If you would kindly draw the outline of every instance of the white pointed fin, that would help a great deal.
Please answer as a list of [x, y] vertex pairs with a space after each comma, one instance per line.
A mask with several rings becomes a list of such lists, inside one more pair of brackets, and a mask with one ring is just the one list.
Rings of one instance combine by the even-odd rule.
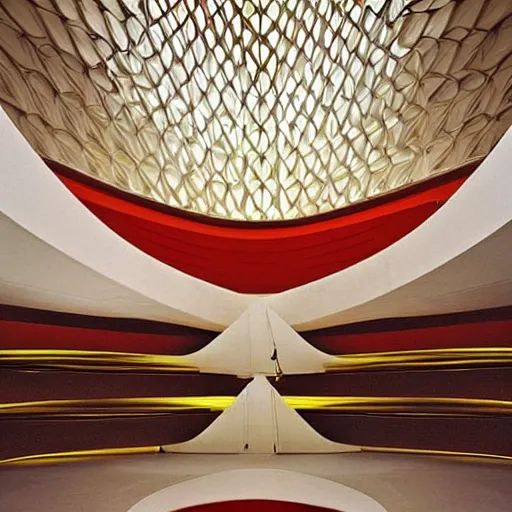
[[333, 361], [334, 357], [319, 350], [314, 347], [301, 337], [299, 334], [271, 309], [267, 308], [267, 312], [270, 328], [277, 351], [278, 359], [281, 370], [285, 374], [300, 374], [321, 373], [325, 372], [325, 365]]
[[320, 373], [324, 372], [326, 364], [332, 361], [333, 357], [318, 350], [305, 341], [300, 335], [262, 302], [252, 304], [237, 320], [207, 346], [188, 357], [201, 372], [230, 374], [242, 377], [251, 377], [255, 375], [275, 375], [280, 371], [285, 374]]
[[243, 453], [246, 439], [244, 426], [245, 422], [245, 414], [248, 385], [237, 398], [233, 404], [221, 413], [219, 417], [201, 433], [191, 440], [186, 442], [163, 446], [164, 452], [193, 453], [218, 453], [222, 454], [239, 453]]
[[204, 373], [220, 373], [236, 375], [242, 377], [251, 377], [256, 374], [275, 375], [275, 364], [271, 358], [273, 350], [265, 305], [261, 302], [256, 302], [251, 305], [241, 316], [222, 333], [204, 348], [187, 357]]
[[277, 428], [277, 453], [336, 453], [360, 451], [359, 447], [334, 442], [327, 439], [314, 430], [299, 414], [286, 403], [284, 399], [270, 383], [265, 379], [267, 385], [271, 390], [275, 421]]
[[246, 310], [237, 320], [205, 347], [187, 357], [201, 372], [208, 373], [218, 373], [233, 374], [241, 376], [246, 376], [251, 375], [251, 359], [250, 348], [246, 340], [249, 334], [248, 310]]
[[337, 453], [351, 451], [359, 451], [358, 447], [344, 445], [327, 440], [306, 423], [297, 412], [290, 408], [276, 390], [264, 376], [256, 376], [252, 382], [245, 388], [232, 405], [221, 414], [206, 430], [188, 442], [165, 446], [164, 450], [168, 452], [197, 453], [258, 453], [262, 454], [283, 453]]
[[272, 412], [271, 390], [262, 383], [261, 379], [268, 383], [264, 377], [257, 377], [246, 386], [231, 406], [224, 411], [213, 423], [200, 434], [188, 442], [164, 446], [164, 451], [171, 452], [194, 453], [273, 453], [274, 433], [274, 420]]

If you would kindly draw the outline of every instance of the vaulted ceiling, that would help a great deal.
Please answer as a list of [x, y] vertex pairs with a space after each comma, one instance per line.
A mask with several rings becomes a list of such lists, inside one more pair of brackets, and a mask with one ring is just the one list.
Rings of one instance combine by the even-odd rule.
[[252, 220], [282, 220], [308, 216], [349, 205], [464, 164], [486, 155], [511, 122], [512, 36], [512, 3], [501, 0], [322, 0], [275, 0], [133, 1], [5, 0], [0, 3], [0, 102], [40, 155], [66, 164], [116, 186], [172, 206], [217, 217]]

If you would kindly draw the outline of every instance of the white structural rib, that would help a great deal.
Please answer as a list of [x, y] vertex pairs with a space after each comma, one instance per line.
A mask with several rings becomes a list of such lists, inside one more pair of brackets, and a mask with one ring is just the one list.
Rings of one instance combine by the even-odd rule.
[[220, 330], [234, 321], [246, 308], [252, 299], [196, 279], [166, 265], [147, 255], [118, 236], [83, 206], [52, 173], [20, 134], [4, 112], [0, 109], [0, 212], [3, 216], [0, 225], [0, 303], [103, 316], [136, 317]]
[[303, 420], [297, 412], [288, 406], [284, 400], [264, 376], [257, 376], [244, 389], [232, 405], [228, 408], [204, 431], [193, 439], [183, 443], [165, 446], [164, 450], [170, 452], [195, 453], [253, 453], [262, 454], [285, 453], [334, 453], [360, 451], [359, 447], [345, 445], [328, 440], [319, 434]]
[[261, 300], [252, 304], [241, 316], [213, 341], [201, 350], [188, 356], [189, 360], [203, 372], [229, 374], [237, 375], [241, 377], [251, 377], [257, 374], [264, 375], [316, 373], [324, 371], [324, 365], [332, 360], [332, 356], [323, 353], [312, 346], [287, 324]]
[[512, 269], [511, 265], [512, 235], [510, 224], [512, 217], [512, 128], [474, 173], [443, 207], [418, 228], [396, 243], [372, 257], [347, 269], [309, 284], [266, 298], [268, 305], [288, 323], [299, 331], [387, 317], [400, 317], [447, 313], [512, 305]]

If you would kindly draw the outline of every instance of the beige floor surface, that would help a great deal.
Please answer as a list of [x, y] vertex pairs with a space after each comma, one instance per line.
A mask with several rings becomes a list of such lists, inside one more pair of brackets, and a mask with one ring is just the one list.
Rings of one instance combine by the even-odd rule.
[[0, 466], [0, 511], [8, 512], [125, 512], [135, 503], [151, 493], [180, 481], [208, 473], [237, 468], [278, 468], [298, 471], [333, 480], [368, 494], [383, 505], [390, 512], [512, 512], [512, 464], [448, 459], [414, 455], [355, 453], [338, 455], [296, 455], [292, 456], [224, 455], [182, 455], [164, 454], [109, 457], [80, 462], [33, 466]]

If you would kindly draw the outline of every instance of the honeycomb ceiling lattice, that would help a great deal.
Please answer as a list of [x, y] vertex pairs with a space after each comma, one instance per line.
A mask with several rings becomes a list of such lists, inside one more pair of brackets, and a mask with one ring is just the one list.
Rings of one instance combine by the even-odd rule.
[[512, 0], [206, 0], [0, 0], [0, 103], [40, 155], [68, 164], [118, 187], [187, 210], [230, 219], [275, 220], [303, 217], [339, 208], [460, 165], [474, 157], [485, 156], [512, 122]]

